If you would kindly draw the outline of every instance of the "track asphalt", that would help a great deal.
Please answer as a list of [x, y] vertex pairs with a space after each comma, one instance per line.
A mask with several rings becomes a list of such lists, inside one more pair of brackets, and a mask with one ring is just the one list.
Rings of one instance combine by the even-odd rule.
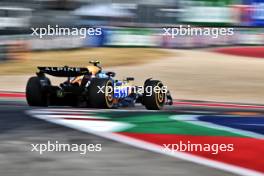
[[[210, 102], [176, 101], [173, 106], [161, 112], [153, 111], [147, 111], [140, 107], [118, 110], [100, 110], [80, 108], [61, 107], [33, 108], [27, 106], [23, 94], [2, 92], [0, 96], [0, 175], [6, 176], [13, 175], [44, 175], [107, 175], [153, 175], [181, 175], [185, 176], [196, 175], [206, 176], [241, 175], [263, 175], [264, 162], [262, 158], [264, 154], [263, 148], [264, 106], [260, 105], [247, 105]], [[94, 144], [102, 144], [102, 152], [90, 152], [84, 156], [76, 152], [46, 152], [42, 155], [36, 152], [31, 152], [31, 144], [38, 144], [47, 143], [47, 141], [57, 141], [61, 143]], [[185, 143], [218, 144], [234, 144], [234, 151], [215, 154], [203, 151], [173, 152], [163, 150], [163, 144], [177, 144], [180, 140]]]

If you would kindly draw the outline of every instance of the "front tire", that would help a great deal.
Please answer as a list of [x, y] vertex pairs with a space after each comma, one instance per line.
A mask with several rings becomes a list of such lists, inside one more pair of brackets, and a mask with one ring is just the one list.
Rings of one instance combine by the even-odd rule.
[[113, 102], [114, 92], [112, 80], [105, 78], [107, 79], [101, 78], [93, 78], [89, 86], [88, 97], [88, 106], [94, 108], [106, 108], [108, 109], [113, 107]]
[[165, 98], [166, 94], [163, 91], [163, 85], [161, 81], [155, 80], [149, 80], [145, 83], [144, 87], [143, 102], [144, 106], [145, 104], [146, 109], [151, 110], [161, 110], [163, 107], [165, 103]]
[[26, 99], [29, 106], [48, 106], [48, 98], [47, 94], [43, 91], [41, 85], [40, 78], [36, 77], [32, 77], [28, 80], [26, 88]]

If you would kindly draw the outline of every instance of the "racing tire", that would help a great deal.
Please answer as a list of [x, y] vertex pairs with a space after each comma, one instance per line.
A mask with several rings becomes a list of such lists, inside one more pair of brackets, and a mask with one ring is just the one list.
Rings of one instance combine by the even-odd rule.
[[44, 107], [48, 106], [48, 97], [46, 93], [42, 90], [40, 79], [37, 77], [31, 77], [28, 81], [26, 87], [26, 99], [29, 106], [40, 106]]
[[[165, 100], [166, 94], [162, 92], [163, 85], [161, 81], [157, 80], [148, 80], [144, 85], [143, 103], [145, 105], [146, 109], [151, 110], [161, 110], [163, 107], [165, 103]], [[161, 89], [156, 89], [155, 87], [159, 87]], [[148, 91], [151, 90], [151, 92]], [[154, 91], [155, 89], [156, 91]]]
[[88, 93], [88, 98], [87, 96], [88, 102], [87, 101], [88, 107], [95, 108], [106, 108], [108, 109], [113, 107], [113, 103], [114, 93], [113, 88], [114, 88], [112, 80], [105, 78], [93, 78], [89, 86]]

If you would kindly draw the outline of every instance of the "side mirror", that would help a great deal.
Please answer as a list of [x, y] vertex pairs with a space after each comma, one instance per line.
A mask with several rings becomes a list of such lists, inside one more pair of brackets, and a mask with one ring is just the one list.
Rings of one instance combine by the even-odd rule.
[[126, 80], [129, 81], [134, 81], [134, 77], [127, 77]]
[[115, 72], [106, 72], [106, 76], [107, 75], [110, 77], [115, 77], [116, 73], [115, 75]]

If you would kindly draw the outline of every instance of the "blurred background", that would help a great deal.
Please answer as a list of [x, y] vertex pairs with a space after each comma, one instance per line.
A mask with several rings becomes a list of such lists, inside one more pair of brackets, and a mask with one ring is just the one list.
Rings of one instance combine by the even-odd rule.
[[[263, 58], [264, 54], [263, 46], [264, 42], [264, 0], [137, 0], [1, 0], [0, 5], [0, 72], [2, 84], [0, 90], [7, 90], [23, 92], [27, 78], [34, 73], [38, 65], [62, 66], [66, 65], [77, 66], [87, 65], [88, 61], [92, 59], [100, 60], [104, 66], [120, 66], [120, 69], [114, 68], [121, 76], [131, 75], [137, 77], [139, 81], [152, 76], [163, 80], [178, 97], [183, 98], [198, 99], [203, 99], [209, 95], [207, 91], [212, 91], [210, 100], [215, 100], [214, 95], [223, 94], [221, 101], [229, 101], [257, 103], [263, 103], [262, 92], [263, 88], [260, 82], [263, 69], [260, 62], [252, 59], [248, 62], [243, 60], [245, 56]], [[181, 25], [185, 27], [214, 28], [234, 28], [234, 35], [223, 35], [216, 38], [209, 35], [178, 35], [174, 36], [164, 35], [164, 28], [175, 28]], [[101, 35], [88, 35], [84, 37], [80, 35], [47, 35], [41, 38], [36, 35], [32, 35], [35, 29], [42, 28], [48, 29], [48, 26], [55, 28], [96, 28], [101, 28]], [[125, 65], [147, 63], [157, 64], [143, 67], [136, 66], [138, 70], [132, 70], [132, 66], [126, 69]], [[3, 75], [14, 75], [18, 81], [18, 75], [22, 75], [21, 82], [12, 82], [10, 78]], [[220, 53], [243, 56], [239, 59], [226, 55], [211, 54], [211, 50]], [[237, 80], [233, 83], [226, 82], [227, 77], [231, 80]], [[164, 71], [153, 73], [154, 68]], [[161, 63], [151, 62], [158, 59]], [[242, 48], [249, 45], [250, 49]], [[205, 85], [211, 85], [206, 90]], [[177, 75], [177, 82], [173, 75]], [[240, 97], [248, 94], [246, 98]], [[140, 70], [145, 70], [144, 75]], [[241, 93], [235, 94], [240, 89]], [[233, 99], [236, 94], [238, 99]]]
[[[139, 0], [18, 0], [2, 0], [0, 4], [0, 30], [1, 60], [15, 56], [6, 56], [6, 50], [11, 50], [13, 53], [25, 50], [47, 50], [98, 47], [144, 47], [167, 48], [196, 48], [218, 46], [243, 45], [264, 45], [264, 0], [147, 0], [143, 1]], [[234, 27], [235, 34], [231, 36], [220, 37], [214, 40], [210, 37], [198, 36], [178, 36], [174, 38], [167, 36], [161, 35], [162, 27], [174, 27], [177, 25], [188, 25], [195, 27], [199, 26], [208, 27]], [[64, 27], [101, 27], [104, 33], [99, 36], [89, 36], [85, 38], [81, 38], [78, 36], [54, 36], [46, 37], [44, 40], [30, 34], [32, 33], [31, 28], [48, 27], [46, 25]]]

